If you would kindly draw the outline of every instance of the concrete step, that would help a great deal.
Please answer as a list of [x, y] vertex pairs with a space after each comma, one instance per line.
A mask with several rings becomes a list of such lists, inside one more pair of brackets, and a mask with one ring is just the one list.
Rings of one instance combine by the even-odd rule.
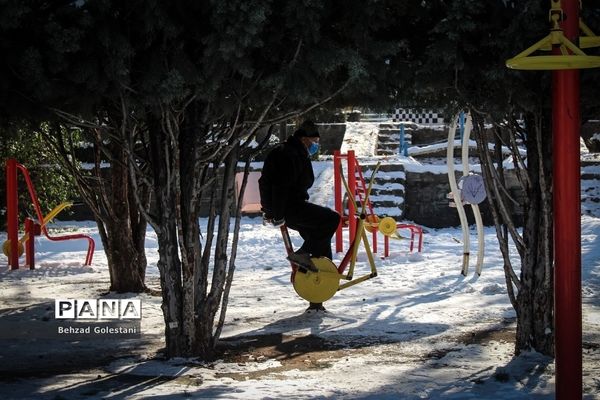
[[[398, 136], [379, 136], [378, 139], [378, 145], [385, 144], [394, 143], [399, 144], [400, 142], [400, 137]], [[412, 136], [411, 138], [409, 135], [404, 138], [406, 142], [410, 144], [411, 142]]]
[[[401, 192], [404, 192], [405, 187], [404, 184], [404, 179], [395, 178], [395, 179], [384, 180], [380, 179], [375, 179], [372, 186], [371, 191], [371, 195], [386, 194]], [[368, 181], [367, 183], [367, 190], [368, 188]]]
[[394, 149], [378, 149], [377, 151], [377, 155], [383, 156], [396, 155], [399, 153], [399, 146], [398, 146]]
[[600, 180], [600, 161], [594, 160], [581, 160], [581, 180], [592, 180], [590, 181], [596, 180]]
[[[401, 129], [379, 129], [377, 133], [381, 136], [392, 136], [399, 137], [401, 133]], [[414, 133], [415, 131], [409, 129], [405, 129], [404, 134], [407, 135], [412, 135], [413, 131]]]
[[397, 207], [401, 207], [404, 201], [404, 198], [399, 198], [396, 200], [384, 200], [372, 199], [372, 203], [374, 208], [381, 208], [383, 207], [388, 208]]
[[598, 212], [600, 205], [600, 176], [593, 176], [589, 173], [590, 178], [582, 179], [580, 183], [581, 185], [581, 208], [582, 214], [590, 214], [599, 217]]
[[363, 113], [365, 114], [361, 114], [360, 121], [363, 122], [380, 122], [384, 123], [391, 120], [391, 115], [387, 114], [379, 113], [381, 114], [373, 113]]
[[404, 121], [406, 122], [391, 122], [383, 123], [379, 124], [380, 131], [381, 130], [390, 129], [394, 129], [399, 130], [400, 126], [404, 126], [405, 130], [414, 130], [419, 128], [419, 126], [415, 123], [408, 121]]
[[582, 159], [580, 163], [582, 168], [587, 167], [591, 167], [595, 166], [600, 167], [600, 161], [594, 160], [590, 160]]
[[581, 180], [600, 180], [600, 174], [596, 173], [590, 173], [582, 172], [580, 176]]
[[387, 151], [390, 152], [392, 153], [390, 154], [398, 154], [398, 153], [400, 146], [401, 145], [397, 144], [391, 143], [392, 144], [383, 145], [377, 150], [383, 152]]
[[[405, 193], [405, 182], [406, 176], [403, 164], [382, 164], [376, 174], [371, 193], [371, 202], [377, 215], [382, 216], [391, 216], [395, 218], [401, 218], [403, 212], [403, 208]], [[375, 168], [375, 164], [363, 165], [364, 176], [370, 176]]]
[[[400, 164], [394, 164], [388, 163], [390, 164], [380, 164], [379, 170], [379, 173], [386, 172], [403, 172], [404, 170], [404, 165]], [[376, 164], [363, 164], [362, 166], [364, 175], [366, 173], [371, 174], [374, 169]]]
[[386, 217], [391, 217], [395, 219], [397, 221], [402, 220], [403, 214], [403, 209], [399, 207], [376, 207], [374, 210], [377, 215], [381, 218]]

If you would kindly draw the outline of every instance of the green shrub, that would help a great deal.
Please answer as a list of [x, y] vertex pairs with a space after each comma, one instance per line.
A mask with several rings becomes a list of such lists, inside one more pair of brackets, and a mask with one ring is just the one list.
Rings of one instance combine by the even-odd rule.
[[[0, 229], [6, 230], [6, 159], [14, 158], [28, 169], [31, 178], [44, 216], [61, 202], [71, 201], [77, 197], [77, 192], [71, 178], [63, 171], [38, 133], [29, 132], [22, 130], [9, 131], [3, 129], [2, 134], [4, 138], [0, 152], [0, 157], [2, 161], [2, 172], [0, 176], [0, 186], [3, 199], [1, 203], [0, 214]], [[38, 219], [23, 175], [18, 171], [19, 215], [19, 223], [23, 224], [25, 217], [29, 216]]]

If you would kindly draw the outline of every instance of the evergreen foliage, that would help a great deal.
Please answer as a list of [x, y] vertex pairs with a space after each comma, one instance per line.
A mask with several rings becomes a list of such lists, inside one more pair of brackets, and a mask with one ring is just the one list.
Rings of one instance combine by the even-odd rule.
[[[447, 108], [449, 115], [461, 107], [470, 106], [493, 117], [501, 118], [510, 109], [517, 109], [521, 112], [530, 112], [540, 107], [550, 109], [550, 72], [523, 71], [509, 70], [504, 62], [527, 48], [548, 34], [550, 27], [548, 16], [550, 1], [519, 0], [495, 0], [491, 1], [461, 0], [455, 1], [430, 0], [422, 2], [424, 14], [413, 22], [417, 25], [412, 31], [420, 33], [406, 42], [411, 46], [392, 61], [395, 68], [403, 72], [396, 86], [397, 99], [400, 104], [428, 105], [432, 107]], [[582, 75], [582, 108], [584, 120], [598, 114], [599, 99], [595, 94], [599, 88], [600, 80], [594, 78], [594, 70], [583, 70]], [[592, 1], [583, 1], [581, 16], [598, 35], [600, 20], [600, 9]], [[600, 51], [594, 48], [585, 50], [588, 55], [599, 55]]]
[[[531, 0], [454, 1], [426, 0], [421, 4], [430, 11], [419, 22], [424, 38], [412, 42], [408, 52], [393, 60], [393, 64], [405, 74], [398, 82], [397, 93], [400, 104], [444, 108], [448, 116], [455, 115], [458, 110], [470, 109], [478, 132], [477, 138], [490, 204], [496, 223], [497, 236], [505, 258], [505, 271], [509, 296], [517, 314], [517, 328], [516, 353], [533, 348], [545, 354], [553, 354], [553, 337], [547, 333], [553, 331], [552, 208], [551, 187], [552, 168], [551, 123], [551, 73], [547, 71], [519, 71], [507, 69], [505, 62], [549, 34], [548, 12], [551, 3]], [[525, 220], [522, 236], [515, 228], [515, 224], [504, 211], [513, 206], [502, 188], [504, 184], [501, 154], [498, 150], [493, 159], [487, 150], [490, 136], [496, 149], [503, 145], [513, 149], [513, 162], [527, 199], [524, 205]], [[582, 72], [581, 100], [583, 119], [598, 117], [599, 98], [595, 94], [600, 88], [596, 70]], [[597, 5], [584, 0], [582, 16], [593, 29], [599, 22]], [[511, 239], [517, 248], [521, 261], [520, 271], [513, 269], [508, 250]], [[518, 140], [527, 148], [526, 162], [519, 155]], [[598, 55], [598, 49], [585, 49], [589, 55]], [[492, 125], [485, 136], [484, 122]]]
[[[0, 124], [40, 131], [75, 175], [77, 166], [69, 163], [69, 139], [74, 132], [93, 144], [96, 161], [109, 160], [113, 176], [103, 177], [100, 171], [76, 176], [80, 190], [96, 214], [106, 250], [129, 240], [127, 251], [137, 252], [135, 257], [128, 257], [124, 248], [112, 253], [120, 255], [123, 268], [129, 268], [128, 259], [146, 267], [143, 246], [146, 218], [154, 226], [158, 236], [168, 355], [211, 354], [220, 329], [213, 330], [215, 317], [221, 303], [223, 317], [234, 268], [236, 238], [228, 251], [229, 212], [233, 202], [233, 178], [239, 157], [251, 157], [251, 140], [258, 129], [295, 118], [327, 104], [332, 107], [355, 103], [374, 108], [394, 103], [447, 108], [449, 112], [466, 106], [497, 123], [524, 112], [529, 127], [537, 126], [539, 135], [549, 124], [539, 122], [539, 116], [549, 118], [549, 73], [510, 71], [504, 62], [548, 33], [547, 12], [549, 4], [533, 0], [416, 0], [282, 1], [266, 0], [203, 1], [117, 0], [0, 0]], [[214, 205], [205, 242], [201, 242], [197, 216], [200, 198], [210, 198], [216, 189], [222, 192], [223, 203]], [[598, 112], [598, 79], [585, 72], [583, 94], [586, 116]], [[114, 238], [109, 227], [118, 228], [122, 224], [135, 227], [136, 232]], [[221, 207], [215, 254], [211, 254], [216, 208]], [[583, 11], [593, 29], [599, 9], [593, 6]], [[226, 179], [217, 184], [217, 169], [224, 164]], [[157, 207], [149, 209], [148, 189], [152, 191]], [[548, 168], [547, 157], [540, 153], [542, 168]], [[527, 144], [530, 151], [537, 145], [532, 139]], [[143, 280], [143, 270], [132, 279]]]
[[[29, 133], [19, 130], [1, 129], [3, 139], [0, 148], [0, 160], [4, 161], [8, 158], [14, 158], [28, 169], [39, 200], [42, 211], [45, 215], [59, 204], [66, 201], [73, 201], [76, 197], [76, 190], [72, 180], [61, 171], [52, 154], [44, 144], [39, 134]], [[27, 187], [21, 173], [18, 173], [19, 207], [19, 220], [22, 224], [26, 216], [37, 218]], [[2, 201], [0, 211], [0, 229], [4, 231], [6, 222], [6, 196], [5, 192], [6, 184], [6, 176], [3, 172], [0, 176], [0, 194]], [[68, 211], [60, 213], [59, 218], [64, 218]]]

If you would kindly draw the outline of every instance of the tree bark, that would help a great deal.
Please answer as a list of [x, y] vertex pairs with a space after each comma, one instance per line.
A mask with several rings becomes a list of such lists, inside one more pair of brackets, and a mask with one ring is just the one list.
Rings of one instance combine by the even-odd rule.
[[[145, 252], [145, 239], [147, 223], [135, 200], [136, 195], [146, 205], [149, 200], [149, 190], [147, 185], [138, 186], [135, 195], [127, 166], [128, 157], [123, 145], [112, 140], [107, 143], [99, 123], [97, 128], [84, 128], [85, 137], [94, 143], [94, 167], [90, 170], [82, 170], [78, 164], [82, 161], [77, 159], [74, 144], [69, 133], [70, 128], [79, 126], [73, 121], [68, 125], [52, 124], [48, 126], [48, 131], [41, 130], [44, 140], [53, 150], [68, 172], [75, 178], [75, 182], [85, 203], [93, 212], [107, 259], [110, 277], [110, 291], [139, 293], [145, 290], [145, 274], [147, 263]], [[103, 160], [109, 161], [110, 169], [102, 169]]]
[[184, 333], [182, 306], [183, 302], [182, 293], [182, 278], [181, 263], [179, 252], [177, 228], [175, 190], [173, 183], [173, 166], [169, 161], [170, 139], [165, 136], [160, 124], [150, 125], [148, 148], [152, 169], [151, 173], [153, 182], [152, 190], [156, 199], [155, 209], [153, 213], [154, 217], [151, 222], [157, 234], [159, 259], [157, 265], [160, 275], [162, 299], [162, 308], [165, 324], [166, 353], [168, 357], [183, 356], [190, 356], [188, 341]]
[[[108, 260], [111, 282], [110, 290], [118, 292], [141, 292], [145, 290], [145, 272], [147, 265], [144, 242], [146, 230], [146, 222], [144, 218], [139, 212], [132, 196], [125, 151], [119, 148], [113, 148], [113, 154], [117, 156], [111, 166], [111, 189], [109, 195], [111, 209], [103, 219], [103, 227], [105, 231], [102, 237]], [[147, 199], [147, 195], [140, 193], [141, 198]]]
[[551, 185], [547, 178], [551, 176], [548, 160], [552, 159], [550, 140], [542, 140], [542, 119], [530, 117], [526, 122], [527, 126], [531, 127], [527, 140], [528, 166], [528, 173], [531, 187], [527, 188], [527, 203], [525, 207], [525, 225], [523, 229], [523, 239], [527, 250], [522, 260], [521, 280], [522, 286], [517, 297], [518, 308], [517, 313], [518, 318], [516, 352], [532, 349], [547, 355], [554, 355], [553, 314], [554, 305], [553, 292], [553, 270], [549, 267], [553, 262], [552, 253], [552, 198], [550, 193]]
[[[512, 149], [516, 174], [525, 194], [523, 234], [519, 235], [512, 215], [509, 211], [512, 207], [504, 179], [503, 162], [500, 151], [496, 151], [494, 161], [488, 151], [487, 142], [483, 133], [483, 119], [478, 115], [476, 119], [477, 140], [490, 208], [495, 222], [497, 235], [503, 255], [508, 294], [517, 316], [517, 328], [515, 346], [515, 354], [533, 349], [543, 354], [553, 356], [554, 350], [553, 315], [552, 227], [551, 164], [551, 140], [543, 140], [544, 127], [542, 121], [547, 120], [540, 114], [528, 114], [524, 125], [528, 128], [525, 137], [527, 151], [526, 170], [518, 152], [516, 136], [517, 123], [508, 130], [509, 140], [503, 142], [497, 132], [496, 148], [502, 143]], [[509, 251], [509, 239], [514, 242], [521, 261], [521, 274], [517, 275], [511, 262]]]

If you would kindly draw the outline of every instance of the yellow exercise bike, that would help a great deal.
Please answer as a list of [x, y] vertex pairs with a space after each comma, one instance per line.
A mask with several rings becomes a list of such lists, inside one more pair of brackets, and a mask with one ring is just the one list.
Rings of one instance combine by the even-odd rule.
[[[292, 268], [291, 281], [297, 294], [304, 299], [312, 303], [322, 303], [328, 300], [338, 291], [357, 284], [377, 276], [377, 272], [373, 255], [366, 232], [368, 226], [375, 224], [367, 221], [366, 208], [375, 176], [380, 164], [378, 163], [370, 179], [367, 192], [358, 216], [358, 223], [355, 237], [339, 266], [335, 265], [328, 257], [311, 257], [314, 268], [310, 269], [304, 266], [290, 262]], [[370, 267], [370, 272], [355, 279], [354, 276], [356, 260], [359, 247], [362, 242], [364, 246]], [[287, 227], [284, 225], [280, 227], [288, 256], [293, 254], [294, 250]], [[350, 195], [350, 190], [345, 179], [342, 174], [342, 180], [349, 199], [354, 203], [355, 209], [359, 211], [354, 196]], [[347, 282], [340, 283], [342, 280]]]

